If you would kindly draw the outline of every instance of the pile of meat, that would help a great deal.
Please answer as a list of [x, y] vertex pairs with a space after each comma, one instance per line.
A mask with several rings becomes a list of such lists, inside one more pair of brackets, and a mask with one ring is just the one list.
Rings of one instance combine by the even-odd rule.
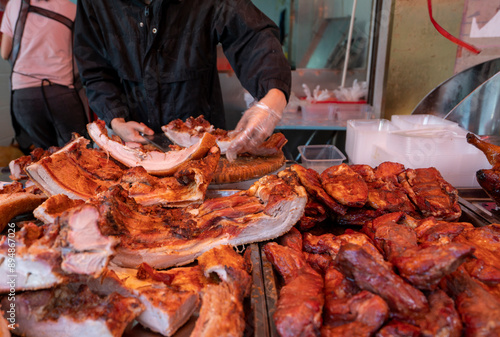
[[346, 230], [344, 234], [301, 232], [295, 228], [275, 242], [268, 243], [262, 248], [267, 258], [279, 273], [279, 296], [274, 316], [274, 323], [280, 336], [430, 336], [500, 336], [500, 226], [495, 224], [477, 228], [468, 223], [439, 221], [432, 217], [420, 220], [415, 219], [403, 212], [387, 213], [366, 223], [360, 231]]
[[423, 218], [431, 216], [439, 220], [454, 221], [458, 220], [461, 215], [457, 189], [444, 180], [439, 171], [434, 168], [409, 169], [398, 163], [390, 162], [384, 162], [375, 168], [365, 165], [351, 165], [343, 164], [331, 167], [319, 174], [312, 169], [308, 169], [296, 164], [285, 170], [280, 174], [287, 175], [290, 170], [308, 193], [308, 200], [305, 212], [298, 225], [299, 229], [306, 230], [327, 219], [332, 219], [334, 223], [342, 225], [361, 225], [384, 214], [396, 211], [402, 211], [415, 218]]

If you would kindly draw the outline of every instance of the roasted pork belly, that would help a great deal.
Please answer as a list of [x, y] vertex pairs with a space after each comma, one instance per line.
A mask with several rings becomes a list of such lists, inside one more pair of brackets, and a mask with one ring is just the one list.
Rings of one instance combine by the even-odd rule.
[[[98, 238], [105, 235], [111, 243], [117, 240], [116, 251], [113, 261], [123, 267], [138, 267], [143, 261], [156, 268], [165, 268], [177, 265], [183, 265], [193, 261], [201, 254], [221, 244], [238, 245], [272, 239], [288, 231], [303, 214], [306, 201], [305, 190], [299, 186], [292, 186], [276, 176], [265, 176], [258, 181], [248, 190], [226, 197], [211, 199], [200, 205], [174, 209], [168, 209], [155, 206], [140, 206], [119, 186], [115, 186], [86, 203], [71, 210], [71, 215], [64, 216], [64, 223], [71, 238], [87, 237], [94, 235]], [[66, 268], [68, 257], [79, 256], [79, 259], [71, 259], [76, 263], [84, 258], [92, 260], [92, 256], [100, 258], [101, 263], [112, 254], [112, 244], [83, 250], [86, 246], [82, 243], [78, 249], [69, 240], [63, 242], [69, 253], [64, 255]], [[99, 231], [88, 231], [81, 233], [81, 224], [86, 224], [92, 228], [98, 223]], [[89, 267], [86, 263], [80, 267], [72, 267], [73, 272], [79, 269], [89, 272]]]
[[[63, 286], [49, 290], [43, 290], [16, 294], [16, 322], [18, 326], [12, 331], [17, 334], [29, 337], [53, 337], [108, 336], [117, 337], [121, 336], [128, 325], [142, 312], [143, 308], [137, 299], [120, 295], [115, 293], [105, 297], [101, 297], [93, 293], [85, 285], [75, 289], [70, 286]], [[9, 308], [9, 303], [5, 297], [1, 302], [2, 309]]]
[[100, 150], [86, 148], [89, 141], [81, 137], [73, 141], [57, 152], [27, 167], [26, 170], [34, 182], [49, 196], [64, 194], [73, 199], [87, 200], [115, 185], [121, 184], [137, 202], [147, 205], [160, 204], [168, 206], [184, 206], [191, 203], [199, 203], [203, 201], [206, 191], [215, 171], [221, 153], [215, 146], [204, 151], [202, 156], [188, 159], [184, 162], [174, 164], [177, 171], [172, 172], [172, 176], [160, 178], [148, 174], [143, 167], [134, 167], [126, 170], [112, 160], [107, 153]]
[[58, 194], [53, 196], [52, 196], [46, 200], [36, 208], [33, 211], [33, 215], [39, 220], [46, 224], [50, 224], [55, 222], [56, 218], [61, 215], [66, 211], [76, 206], [80, 205], [84, 203], [84, 201], [80, 199], [70, 199], [67, 195], [63, 194]]
[[[9, 293], [13, 284], [16, 292], [29, 290], [46, 289], [63, 283], [67, 281], [67, 276], [61, 268], [61, 254], [59, 249], [56, 244], [56, 239], [59, 233], [58, 226], [52, 225], [38, 226], [32, 223], [27, 223], [13, 237], [8, 235], [2, 236], [0, 243], [1, 260], [0, 261], [0, 293]], [[13, 271], [12, 265], [14, 265], [15, 273]]]
[[[200, 301], [199, 292], [202, 288], [199, 284], [199, 279], [204, 278], [200, 269], [194, 267], [176, 268], [177, 270], [171, 270], [168, 275], [168, 284], [163, 282], [167, 277], [157, 272], [159, 277], [152, 276], [143, 272], [139, 274], [138, 269], [123, 268], [110, 264], [105, 272], [98, 279], [90, 278], [85, 281], [93, 292], [103, 295], [109, 295], [115, 292], [127, 297], [134, 297], [138, 299], [145, 309], [136, 318], [137, 322], [150, 330], [166, 336], [172, 336], [180, 327], [186, 323], [198, 307]], [[184, 274], [184, 278], [174, 281], [179, 274]], [[186, 282], [189, 278], [195, 282]]]
[[62, 260], [61, 267], [65, 272], [70, 273], [88, 275], [96, 277], [102, 273], [111, 259], [115, 252], [114, 248], [119, 241], [116, 237], [103, 235], [99, 226], [102, 220], [98, 209], [93, 204], [83, 204], [83, 205], [75, 207], [68, 211], [58, 218], [58, 223], [60, 226], [60, 232], [56, 242], [61, 252]]

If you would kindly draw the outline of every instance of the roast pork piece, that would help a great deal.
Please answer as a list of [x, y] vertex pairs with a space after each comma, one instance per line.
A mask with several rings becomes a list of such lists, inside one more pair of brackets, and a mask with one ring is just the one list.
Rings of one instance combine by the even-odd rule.
[[285, 284], [280, 291], [276, 310], [273, 318], [280, 337], [305, 336], [314, 336], [319, 335], [322, 322], [322, 313], [324, 302], [324, 284], [323, 277], [307, 264], [302, 253], [291, 248], [279, 245], [276, 243], [272, 242], [264, 245], [264, 251], [267, 258], [273, 265], [273, 267], [282, 275]]
[[[71, 285], [45, 290], [16, 294], [16, 321], [18, 325], [13, 332], [27, 337], [62, 337], [101, 336], [117, 337], [122, 336], [125, 329], [142, 311], [143, 307], [137, 299], [120, 295], [116, 293], [103, 297], [94, 294], [85, 285], [75, 289]], [[4, 312], [9, 306], [10, 302], [5, 297], [1, 303]]]

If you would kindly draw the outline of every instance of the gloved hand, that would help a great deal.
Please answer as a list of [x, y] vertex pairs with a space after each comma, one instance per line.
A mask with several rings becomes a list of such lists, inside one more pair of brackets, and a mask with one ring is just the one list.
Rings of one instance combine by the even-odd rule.
[[141, 132], [148, 135], [153, 135], [154, 131], [148, 127], [143, 123], [140, 123], [133, 121], [126, 122], [123, 118], [116, 118], [111, 121], [111, 126], [115, 134], [119, 136], [123, 141], [128, 142], [135, 142], [145, 144], [146, 140], [140, 135]]
[[244, 114], [238, 123], [234, 131], [231, 132], [230, 135], [236, 134], [236, 135], [226, 152], [226, 156], [229, 161], [235, 160], [238, 154], [246, 152], [257, 147], [270, 136], [281, 119], [282, 115], [282, 111], [277, 111], [272, 109], [262, 102], [259, 102], [246, 110]]

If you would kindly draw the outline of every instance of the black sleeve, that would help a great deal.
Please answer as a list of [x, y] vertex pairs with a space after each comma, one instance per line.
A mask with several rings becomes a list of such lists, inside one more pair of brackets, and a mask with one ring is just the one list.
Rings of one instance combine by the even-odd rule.
[[244, 88], [248, 90], [259, 101], [270, 89], [275, 88], [282, 90], [288, 101], [290, 93], [291, 79], [291, 69], [289, 63], [284, 54], [279, 39], [279, 30], [275, 23], [271, 20], [248, 0], [229, 0], [221, 2], [214, 28], [228, 60]]
[[120, 98], [122, 94], [121, 90], [120, 79], [115, 71], [108, 62], [106, 47], [102, 33], [105, 27], [99, 27], [99, 23], [95, 12], [91, 0], [79, 0], [77, 3], [77, 12], [75, 20], [74, 54], [82, 82], [85, 87], [91, 109], [109, 126], [112, 119], [120, 117], [127, 119], [128, 115], [128, 107]]

